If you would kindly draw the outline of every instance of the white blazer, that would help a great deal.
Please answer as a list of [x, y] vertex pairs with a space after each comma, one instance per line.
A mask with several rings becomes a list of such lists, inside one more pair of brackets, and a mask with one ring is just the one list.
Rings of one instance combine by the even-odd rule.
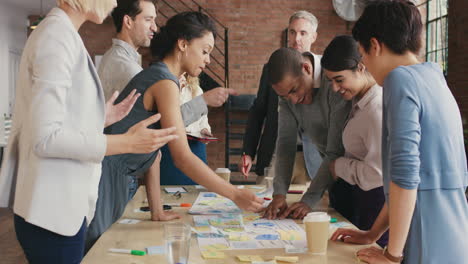
[[29, 37], [22, 55], [17, 86], [16, 98], [11, 135], [6, 150], [0, 176], [0, 207], [8, 206], [14, 196], [14, 213], [22, 217], [30, 223], [59, 234], [69, 236], [76, 235], [86, 216], [89, 224], [94, 213], [100, 174], [101, 163], [106, 151], [106, 138], [103, 132], [105, 117], [105, 106], [102, 88], [92, 61], [78, 33], [66, 13], [58, 8], [54, 8]]

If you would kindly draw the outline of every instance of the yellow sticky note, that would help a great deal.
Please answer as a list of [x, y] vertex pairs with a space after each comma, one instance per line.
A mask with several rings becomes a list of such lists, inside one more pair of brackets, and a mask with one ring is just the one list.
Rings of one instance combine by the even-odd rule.
[[196, 226], [198, 227], [194, 227], [197, 231], [202, 232], [210, 232], [211, 230], [210, 226]]
[[207, 245], [203, 247], [205, 250], [212, 251], [223, 250], [228, 249], [228, 246], [224, 244], [218, 243], [216, 244]]
[[230, 234], [229, 236], [229, 240], [234, 241], [248, 241], [252, 240], [249, 236], [245, 235], [235, 234]]
[[257, 220], [261, 218], [262, 217], [258, 214], [245, 214], [247, 215], [243, 215], [243, 221], [245, 222], [249, 222]]
[[302, 238], [301, 234], [298, 231], [294, 230], [278, 230], [277, 232], [280, 234], [281, 240], [287, 240], [291, 241], [294, 240], [301, 240]]
[[247, 262], [258, 261], [262, 262], [264, 261], [262, 257], [255, 255], [241, 255], [237, 256], [238, 260], [242, 262]]
[[299, 258], [300, 257], [294, 256], [276, 256], [273, 258], [277, 261], [287, 262], [290, 263], [294, 263], [298, 262]]
[[206, 259], [224, 259], [226, 256], [224, 252], [218, 251], [202, 251], [201, 253], [203, 258]]

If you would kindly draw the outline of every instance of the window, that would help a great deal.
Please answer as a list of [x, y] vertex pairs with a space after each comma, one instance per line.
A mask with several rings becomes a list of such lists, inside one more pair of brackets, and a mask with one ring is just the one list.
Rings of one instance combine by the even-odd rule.
[[448, 0], [427, 0], [427, 13], [426, 50], [426, 60], [437, 63], [441, 66], [445, 75], [447, 75], [448, 61], [448, 12], [447, 14], [448, 6]]

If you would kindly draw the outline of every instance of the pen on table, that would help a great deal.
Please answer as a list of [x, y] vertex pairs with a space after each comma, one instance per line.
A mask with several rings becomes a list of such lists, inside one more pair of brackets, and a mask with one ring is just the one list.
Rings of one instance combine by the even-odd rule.
[[147, 253], [144, 251], [137, 250], [125, 249], [121, 249], [111, 248], [110, 247], [109, 252], [116, 253], [122, 253], [134, 255], [143, 256]]
[[167, 206], [174, 207], [190, 207], [193, 205], [190, 203], [166, 203], [163, 205]]

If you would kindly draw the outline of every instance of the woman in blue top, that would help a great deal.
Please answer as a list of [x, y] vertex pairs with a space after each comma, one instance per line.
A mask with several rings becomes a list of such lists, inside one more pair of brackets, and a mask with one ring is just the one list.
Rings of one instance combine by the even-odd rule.
[[457, 104], [447, 85], [439, 65], [432, 63], [420, 63], [416, 56], [421, 46], [422, 21], [418, 10], [410, 1], [403, 0], [387, 1], [378, 0], [370, 3], [353, 29], [353, 36], [359, 43], [363, 61], [375, 79], [383, 88], [382, 160], [384, 187], [387, 201], [371, 230], [363, 231], [340, 229], [332, 237], [333, 241], [340, 239], [350, 243], [368, 244], [374, 242], [388, 229], [390, 233], [388, 247], [383, 250], [375, 248], [361, 249], [357, 254], [358, 258], [369, 263], [403, 263], [418, 264], [466, 263], [468, 256], [468, 207], [464, 192], [468, 182], [462, 123]]

